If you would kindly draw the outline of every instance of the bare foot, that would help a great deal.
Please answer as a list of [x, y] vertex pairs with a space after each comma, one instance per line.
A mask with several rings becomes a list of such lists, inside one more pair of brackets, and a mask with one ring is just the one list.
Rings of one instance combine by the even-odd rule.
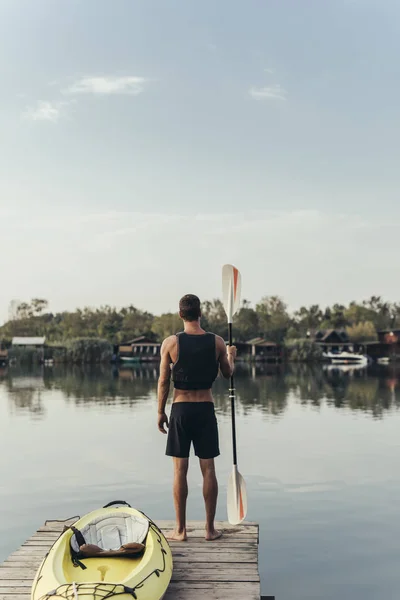
[[213, 541], [218, 539], [222, 536], [222, 532], [218, 530], [214, 529], [214, 530], [207, 532], [205, 538], [208, 541]]
[[186, 530], [181, 531], [181, 532], [177, 530], [174, 530], [174, 532], [170, 534], [165, 536], [168, 541], [176, 541], [180, 542], [187, 541], [187, 537]]

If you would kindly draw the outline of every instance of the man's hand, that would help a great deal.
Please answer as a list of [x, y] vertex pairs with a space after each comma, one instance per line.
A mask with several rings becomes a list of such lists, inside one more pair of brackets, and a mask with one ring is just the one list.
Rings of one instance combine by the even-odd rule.
[[227, 352], [228, 358], [233, 358], [231, 359], [235, 360], [237, 355], [237, 351], [236, 346], [227, 346]]
[[223, 338], [219, 336], [216, 336], [216, 340], [218, 353], [218, 358], [220, 370], [224, 378], [227, 378], [231, 377], [234, 371], [234, 365], [237, 352], [235, 346], [227, 346]]
[[164, 411], [164, 413], [163, 413], [159, 413], [158, 416], [158, 427], [159, 431], [165, 434], [167, 434], [167, 432], [164, 428], [164, 425], [165, 423], [168, 429], [168, 418]]

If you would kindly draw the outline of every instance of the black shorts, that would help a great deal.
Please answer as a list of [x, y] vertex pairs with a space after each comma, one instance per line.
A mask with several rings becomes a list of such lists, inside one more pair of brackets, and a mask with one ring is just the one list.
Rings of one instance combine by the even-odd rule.
[[193, 442], [194, 450], [197, 457], [204, 459], [214, 458], [220, 454], [219, 445], [218, 426], [214, 408], [214, 403], [209, 401], [202, 402], [176, 402], [172, 404], [169, 422], [168, 434], [166, 450], [166, 455], [181, 458], [189, 458], [191, 442]]

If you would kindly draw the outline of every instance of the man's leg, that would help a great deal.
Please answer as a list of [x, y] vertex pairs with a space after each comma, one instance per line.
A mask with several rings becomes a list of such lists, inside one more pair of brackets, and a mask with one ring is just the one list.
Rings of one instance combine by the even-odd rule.
[[206, 511], [206, 540], [211, 541], [221, 537], [222, 533], [214, 528], [214, 522], [218, 493], [218, 484], [215, 471], [214, 458], [209, 459], [200, 459], [200, 465], [203, 476], [203, 493]]
[[187, 475], [189, 460], [188, 458], [181, 458], [173, 457], [174, 467], [174, 477], [173, 492], [176, 517], [176, 527], [172, 535], [168, 536], [168, 540], [179, 541], [187, 541], [186, 528], [186, 503], [188, 494]]

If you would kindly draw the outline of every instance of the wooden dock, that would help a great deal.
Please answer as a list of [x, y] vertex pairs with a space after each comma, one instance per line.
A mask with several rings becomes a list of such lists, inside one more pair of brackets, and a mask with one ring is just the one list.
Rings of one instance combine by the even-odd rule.
[[[198, 600], [206, 598], [210, 600], [260, 600], [260, 581], [258, 567], [258, 539], [259, 529], [256, 523], [246, 522], [237, 527], [225, 522], [216, 522], [216, 527], [223, 531], [223, 537], [213, 542], [206, 542], [204, 538], [204, 522], [192, 521], [188, 525], [188, 542], [170, 542], [174, 565], [172, 579], [164, 600]], [[0, 567], [0, 600], [29, 600], [32, 582], [41, 561], [61, 533], [65, 525], [69, 525], [74, 522], [46, 521], [45, 525], [39, 528], [35, 534], [24, 542]], [[159, 528], [166, 534], [170, 533], [174, 525], [172, 521], [155, 521]]]

